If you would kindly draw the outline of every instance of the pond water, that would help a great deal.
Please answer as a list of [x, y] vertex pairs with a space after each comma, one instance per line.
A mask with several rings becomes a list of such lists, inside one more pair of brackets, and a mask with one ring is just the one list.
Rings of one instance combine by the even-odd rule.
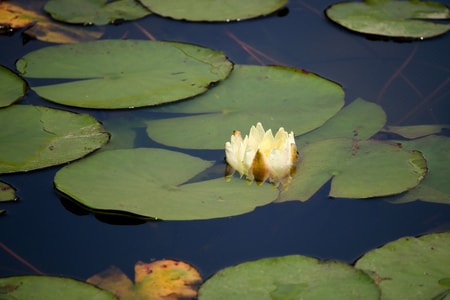
[[[450, 205], [417, 201], [404, 204], [392, 204], [387, 201], [396, 197], [364, 200], [332, 199], [327, 196], [329, 183], [306, 202], [294, 201], [263, 206], [250, 213], [234, 217], [200, 221], [164, 221], [135, 224], [112, 224], [91, 214], [78, 213], [54, 191], [52, 181], [60, 166], [21, 174], [0, 175], [0, 179], [14, 185], [21, 200], [16, 203], [1, 204], [9, 213], [1, 218], [1, 243], [12, 251], [0, 250], [0, 276], [5, 276], [36, 273], [12, 254], [22, 257], [42, 273], [68, 276], [84, 280], [114, 264], [133, 278], [133, 267], [136, 262], [167, 258], [182, 260], [192, 264], [207, 278], [222, 268], [246, 261], [266, 257], [296, 254], [352, 262], [367, 251], [404, 236], [411, 236], [450, 230]], [[346, 104], [358, 97], [380, 104], [386, 112], [389, 125], [450, 124], [450, 34], [424, 41], [401, 43], [391, 41], [371, 40], [338, 27], [324, 17], [323, 10], [334, 1], [318, 0], [312, 4], [305, 1], [289, 1], [287, 15], [275, 15], [248, 21], [218, 24], [188, 23], [151, 16], [141, 20], [108, 27], [103, 38], [148, 39], [135, 24], [146, 29], [158, 40], [183, 41], [221, 50], [234, 62], [241, 64], [278, 64], [306, 69], [341, 84], [346, 92]], [[20, 31], [11, 36], [0, 36], [0, 64], [13, 69], [15, 61], [23, 55], [49, 44], [33, 40], [23, 44]], [[160, 118], [159, 114], [147, 108], [133, 110], [105, 111], [68, 108], [72, 111], [89, 113], [104, 122], [122, 116], [132, 117], [144, 114], [148, 118]], [[20, 103], [62, 107], [45, 101], [29, 90]], [[219, 161], [225, 156], [223, 151], [187, 151], [202, 158]], [[138, 132], [137, 145], [164, 147], [155, 143], [150, 143], [145, 135]], [[254, 57], [245, 50], [255, 48], [266, 55]]]

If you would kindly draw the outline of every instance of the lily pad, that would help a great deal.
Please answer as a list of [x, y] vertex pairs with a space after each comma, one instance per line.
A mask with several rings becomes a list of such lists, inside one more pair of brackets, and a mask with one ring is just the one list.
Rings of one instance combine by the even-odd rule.
[[387, 244], [380, 248], [371, 251], [366, 254], [356, 262], [355, 267], [363, 270], [373, 277], [373, 278], [381, 290], [382, 299], [444, 299], [442, 298], [433, 298], [447, 291], [448, 287], [439, 282], [450, 277], [449, 273], [450, 259], [449, 251], [450, 247], [450, 232], [425, 235], [418, 238], [409, 237], [405, 237]]
[[0, 141], [0, 173], [5, 173], [34, 170], [60, 164], [80, 158], [101, 147], [109, 141], [109, 134], [103, 130], [103, 126], [88, 114], [77, 114], [69, 112], [40, 106], [22, 105], [14, 105], [0, 110]]
[[12, 201], [17, 200], [16, 192], [15, 188], [8, 184], [2, 181], [0, 181], [0, 202], [7, 201]]
[[342, 88], [337, 84], [312, 73], [297, 69], [277, 66], [265, 66], [235, 65], [234, 69], [227, 80], [222, 82], [208, 92], [192, 100], [155, 108], [159, 112], [192, 113], [197, 114], [184, 117], [147, 121], [147, 134], [154, 140], [160, 143], [183, 148], [204, 149], [222, 149], [234, 130], [248, 131], [251, 126], [261, 122], [266, 129], [278, 130], [282, 126], [288, 131], [293, 131], [295, 135], [299, 135], [319, 127], [339, 111], [344, 103], [344, 93]]
[[26, 88], [26, 83], [18, 76], [14, 73], [8, 69], [0, 65], [0, 107], [4, 107], [8, 106], [22, 98], [25, 92]]
[[448, 184], [449, 180], [450, 166], [450, 139], [449, 137], [431, 135], [420, 139], [408, 141], [400, 141], [403, 148], [409, 150], [416, 149], [422, 152], [427, 162], [429, 172], [423, 182], [415, 188], [399, 198], [393, 201], [395, 203], [401, 203], [419, 200], [430, 202], [450, 204], [450, 185]]
[[226, 59], [223, 53], [210, 49], [184, 43], [131, 40], [103, 40], [99, 41], [47, 47], [31, 52], [16, 62], [17, 69], [26, 77], [31, 78], [62, 79], [66, 81], [47, 85], [32, 85], [32, 89], [45, 99], [65, 105], [93, 108], [127, 108], [154, 105], [179, 100], [205, 92], [210, 84], [223, 79], [227, 77], [232, 68], [232, 63]]
[[113, 1], [101, 0], [85, 0], [77, 1], [76, 6], [71, 0], [49, 0], [45, 5], [44, 10], [48, 13], [55, 19], [61, 21], [70, 23], [103, 25], [120, 21], [133, 20], [141, 18], [150, 14], [151, 12], [135, 0], [117, 0]]
[[426, 162], [421, 153], [417, 151], [406, 151], [398, 145], [372, 140], [356, 140], [344, 138], [321, 140], [304, 146], [300, 151], [302, 159], [297, 166], [297, 171], [290, 184], [288, 190], [282, 193], [280, 201], [294, 200], [307, 201], [323, 185], [331, 179], [331, 188], [328, 196], [347, 198], [368, 198], [398, 194], [417, 186], [423, 179], [427, 171]]
[[253, 185], [249, 186], [243, 181], [226, 182], [224, 178], [220, 178], [191, 183], [186, 183], [194, 176], [212, 165], [213, 163], [181, 153], [161, 149], [143, 148], [103, 151], [67, 166], [58, 171], [54, 179], [55, 185], [58, 190], [91, 209], [98, 212], [105, 212], [109, 210], [128, 213], [140, 216], [166, 220], [187, 220], [216, 218], [237, 215], [249, 212], [260, 206], [272, 202], [277, 196], [277, 190], [270, 185], [260, 186]]
[[331, 6], [326, 10], [326, 14], [331, 20], [348, 29], [361, 33], [381, 36], [414, 39], [419, 39], [428, 38], [443, 34], [450, 30], [450, 24], [434, 22], [432, 20], [441, 19], [450, 19], [450, 10], [446, 5], [435, 2], [427, 1], [367, 0], [363, 2], [344, 2], [335, 4]]
[[256, 299], [260, 300], [304, 299], [379, 299], [380, 291], [368, 275], [344, 263], [333, 261], [322, 261], [309, 257], [297, 255], [280, 257], [266, 258], [241, 264], [221, 270], [205, 282], [199, 290], [199, 300], [205, 300], [212, 299], [216, 300], [223, 299]]
[[102, 290], [90, 284], [75, 280], [70, 278], [47, 276], [39, 276], [30, 275], [26, 276], [20, 276], [0, 278], [0, 294], [2, 295], [2, 299], [33, 299], [37, 300], [60, 299], [74, 300], [77, 299], [85, 299], [108, 300], [117, 299], [114, 295], [107, 291]]
[[171, 18], [192, 21], [236, 21], [246, 19], [253, 18], [270, 14], [280, 9], [286, 5], [289, 0], [264, 0], [254, 1], [224, 0], [220, 1], [214, 0], [185, 0], [181, 1], [173, 0], [142, 0], [140, 1], [153, 12], [160, 15]]
[[383, 130], [383, 132], [394, 133], [406, 138], [411, 139], [422, 137], [433, 134], [437, 134], [441, 132], [443, 128], [450, 129], [450, 125], [414, 125], [410, 126], [386, 126]]
[[187, 263], [180, 261], [170, 260], [160, 260], [149, 263], [138, 262], [135, 266], [135, 284], [117, 267], [111, 267], [105, 271], [91, 277], [86, 281], [106, 290], [108, 290], [115, 294], [119, 299], [147, 299], [151, 300], [158, 299], [192, 299], [197, 297], [197, 287], [202, 281], [200, 274], [194, 267]]

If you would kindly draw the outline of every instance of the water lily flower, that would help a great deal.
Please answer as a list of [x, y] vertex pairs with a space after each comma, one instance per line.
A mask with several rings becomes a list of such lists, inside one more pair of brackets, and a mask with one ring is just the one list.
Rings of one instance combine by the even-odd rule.
[[236, 170], [241, 177], [245, 175], [248, 181], [255, 180], [259, 185], [268, 180], [276, 186], [287, 186], [295, 172], [295, 168], [298, 157], [298, 154], [293, 132], [287, 133], [282, 126], [273, 137], [271, 129], [265, 131], [261, 123], [258, 122], [256, 126], [252, 126], [249, 134], [242, 138], [240, 131], [236, 130], [234, 131], [230, 142], [225, 143], [226, 160], [231, 169], [227, 171], [226, 177], [230, 178]]

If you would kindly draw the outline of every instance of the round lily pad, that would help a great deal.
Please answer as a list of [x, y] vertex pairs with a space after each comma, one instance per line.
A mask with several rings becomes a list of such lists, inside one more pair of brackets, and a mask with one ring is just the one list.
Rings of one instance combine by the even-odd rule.
[[8, 106], [22, 98], [25, 92], [26, 88], [26, 83], [18, 76], [10, 70], [0, 65], [0, 107], [4, 107]]
[[51, 15], [51, 17], [57, 20], [69, 23], [104, 25], [109, 23], [113, 23], [117, 21], [133, 20], [138, 19], [150, 14], [151, 12], [140, 4], [138, 1], [132, 0], [117, 0], [113, 1], [101, 0], [78, 0], [75, 6], [73, 1], [67, 0], [48, 0], [44, 7], [45, 11]]
[[426, 161], [419, 151], [409, 151], [402, 149], [400, 145], [373, 140], [356, 140], [345, 138], [337, 138], [317, 141], [307, 145], [298, 150], [303, 157], [297, 167], [297, 171], [290, 184], [289, 189], [281, 194], [281, 201], [297, 199], [303, 201], [307, 200], [323, 185], [331, 179], [331, 188], [329, 193], [330, 197], [353, 198], [368, 198], [398, 194], [417, 186], [423, 179], [427, 171]]
[[252, 211], [258, 206], [268, 204], [277, 197], [277, 190], [270, 185], [259, 186], [255, 185], [247, 185], [244, 180], [234, 180], [227, 183], [224, 178], [220, 178], [192, 183], [188, 183], [191, 178], [212, 165], [212, 163], [186, 154], [161, 149], [143, 148], [135, 149], [121, 149], [101, 152], [66, 166], [57, 172], [54, 181], [57, 189], [75, 200], [97, 212], [106, 212], [110, 210], [147, 217], [166, 220], [184, 220], [217, 218], [241, 214]]
[[184, 43], [131, 40], [102, 40], [100, 41], [46, 47], [27, 54], [16, 63], [16, 67], [25, 77], [34, 78], [59, 79], [56, 83], [44, 85], [31, 84], [33, 90], [45, 99], [65, 105], [92, 108], [127, 108], [154, 105], [179, 100], [205, 92], [210, 84], [223, 79], [227, 77], [232, 68], [232, 63], [219, 51]]
[[142, 0], [140, 1], [153, 12], [160, 15], [171, 18], [192, 21], [234, 21], [258, 17], [270, 14], [282, 8], [287, 4], [288, 0], [263, 0], [255, 1], [225, 0], [220, 1], [212, 0], [185, 0], [181, 1], [173, 0]]
[[349, 265], [340, 262], [330, 261], [322, 261], [309, 257], [297, 255], [278, 257], [266, 258], [241, 264], [221, 270], [205, 282], [199, 290], [199, 300], [242, 299], [275, 300], [288, 299], [379, 299], [380, 293], [377, 287], [367, 274], [353, 268]]
[[435, 22], [432, 20], [439, 19], [450, 19], [450, 10], [446, 5], [435, 2], [427, 1], [407, 1], [385, 0], [367, 0], [363, 2], [344, 2], [335, 4], [329, 7], [326, 11], [326, 15], [334, 22], [348, 29], [361, 33], [380, 36], [404, 38], [416, 39], [420, 39], [432, 37], [443, 34], [450, 30], [450, 24]]
[[78, 114], [46, 107], [26, 105], [14, 105], [0, 110], [0, 141], [0, 173], [6, 173], [32, 170], [60, 164], [80, 158], [101, 147], [109, 141], [109, 134], [105, 132], [101, 124], [88, 114]]
[[2, 299], [33, 299], [37, 300], [60, 299], [65, 299], [69, 300], [82, 299], [110, 300], [117, 299], [112, 293], [99, 289], [93, 285], [69, 278], [49, 276], [39, 276], [30, 275], [26, 276], [20, 276], [0, 278], [0, 294], [2, 295]]
[[[450, 245], [450, 232], [425, 235], [417, 238], [409, 237], [405, 237], [387, 244], [380, 248], [371, 251], [366, 254], [356, 262], [355, 267], [363, 270], [369, 274], [380, 288], [382, 295], [382, 299], [408, 299], [413, 300], [426, 299], [444, 299], [449, 287], [442, 283], [450, 278], [450, 257], [449, 253]], [[438, 295], [445, 295], [439, 298]]]
[[155, 108], [157, 111], [196, 114], [182, 117], [148, 121], [147, 134], [153, 139], [163, 144], [184, 148], [203, 149], [222, 149], [235, 129], [246, 133], [251, 126], [261, 122], [265, 129], [277, 130], [283, 126], [288, 132], [293, 131], [296, 136], [312, 130], [322, 125], [342, 108], [344, 101], [344, 93], [342, 87], [335, 83], [312, 73], [293, 68], [274, 66], [235, 65], [234, 69], [228, 78], [206, 93], [191, 100]]

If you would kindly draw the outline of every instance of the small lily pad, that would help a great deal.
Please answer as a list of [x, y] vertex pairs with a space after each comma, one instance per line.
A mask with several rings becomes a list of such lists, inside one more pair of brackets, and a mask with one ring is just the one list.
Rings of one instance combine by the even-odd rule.
[[379, 299], [380, 291], [368, 275], [344, 263], [333, 261], [322, 261], [309, 257], [296, 255], [266, 258], [244, 263], [223, 269], [214, 275], [203, 284], [199, 291], [199, 300], [242, 299], [274, 300], [291, 299]]
[[34, 170], [60, 164], [80, 158], [101, 147], [109, 141], [109, 134], [103, 130], [103, 126], [88, 114], [78, 114], [40, 106], [22, 105], [14, 105], [0, 110], [0, 141], [0, 173], [5, 173]]
[[288, 0], [266, 0], [252, 1], [230, 0], [223, 0], [219, 1], [213, 0], [185, 0], [181, 1], [173, 0], [142, 0], [140, 1], [153, 12], [160, 15], [171, 18], [192, 21], [235, 21], [258, 17], [270, 14], [282, 8], [287, 4]]
[[108, 290], [115, 294], [119, 299], [147, 299], [151, 300], [156, 299], [192, 299], [197, 297], [197, 287], [202, 281], [200, 274], [194, 267], [187, 263], [180, 261], [165, 259], [167, 260], [158, 260], [151, 263], [138, 262], [135, 266], [135, 284], [117, 267], [111, 267], [105, 271], [91, 277], [86, 281], [106, 290]]
[[222, 52], [198, 46], [183, 43], [131, 40], [103, 40], [92, 42], [80, 43], [73, 45], [60, 45], [43, 48], [32, 52], [19, 59], [16, 66], [23, 76], [30, 78], [62, 79], [67, 82], [44, 85], [31, 84], [33, 90], [45, 99], [65, 105], [92, 108], [128, 108], [153, 105], [179, 100], [205, 92], [210, 84], [223, 79], [227, 77], [232, 68], [232, 63], [228, 61]]
[[8, 201], [12, 201], [17, 200], [16, 191], [14, 187], [2, 181], [0, 181], [0, 202]]
[[344, 93], [342, 87], [335, 83], [319, 76], [299, 69], [275, 66], [265, 66], [235, 65], [234, 69], [227, 80], [222, 82], [208, 92], [191, 100], [155, 108], [158, 111], [176, 113], [196, 114], [183, 117], [147, 121], [147, 134], [154, 140], [160, 143], [181, 148], [206, 149], [222, 149], [234, 130], [247, 131], [251, 126], [261, 122], [266, 129], [277, 130], [282, 127], [299, 135], [321, 126], [341, 109], [344, 103]]
[[51, 15], [53, 19], [69, 23], [104, 25], [118, 21], [123, 21], [139, 19], [150, 14], [151, 12], [137, 1], [133, 0], [117, 0], [113, 1], [101, 0], [82, 0], [77, 1], [75, 6], [73, 1], [67, 0], [49, 0], [44, 7], [45, 11]]
[[18, 76], [14, 73], [8, 69], [0, 65], [0, 107], [4, 107], [8, 106], [22, 98], [25, 92], [26, 88], [26, 83]]
[[60, 299], [74, 300], [79, 299], [114, 300], [112, 299], [117, 299], [112, 293], [99, 289], [93, 285], [69, 278], [50, 276], [39, 276], [30, 275], [26, 276], [20, 276], [0, 278], [0, 294], [2, 295], [2, 299], [33, 299], [37, 300]]
[[450, 255], [449, 256], [450, 242], [450, 232], [425, 235], [417, 238], [409, 237], [405, 237], [387, 244], [380, 248], [371, 251], [366, 254], [356, 262], [355, 267], [363, 270], [370, 275], [381, 289], [382, 299], [408, 299], [412, 300], [427, 299], [444, 299], [442, 298], [433, 298], [445, 292], [449, 289], [444, 285], [440, 284], [441, 280], [449, 277]]
[[450, 10], [446, 5], [435, 2], [425, 1], [367, 0], [363, 2], [344, 2], [335, 4], [331, 6], [326, 10], [326, 14], [331, 20], [348, 29], [361, 33], [373, 35], [400, 38], [419, 39], [428, 38], [443, 34], [450, 30], [450, 24], [434, 22], [432, 20], [441, 19], [450, 19]]
[[393, 133], [409, 139], [413, 139], [439, 133], [445, 128], [450, 130], [450, 125], [413, 125], [411, 126], [386, 126], [383, 130], [383, 132]]
[[57, 189], [75, 200], [97, 212], [113, 211], [132, 214], [145, 217], [167, 220], [185, 220], [217, 218], [242, 214], [252, 211], [258, 206], [267, 204], [276, 199], [278, 193], [276, 189], [269, 185], [260, 186], [254, 185], [247, 186], [244, 181], [237, 180], [227, 183], [224, 178], [219, 178], [191, 183], [186, 183], [194, 176], [212, 165], [212, 163], [198, 158], [181, 153], [162, 149], [144, 148], [135, 148], [103, 151], [67, 166], [58, 171], [54, 180]]
[[368, 198], [398, 194], [413, 188], [423, 180], [427, 171], [426, 161], [419, 151], [406, 151], [398, 145], [374, 140], [356, 140], [345, 138], [336, 138], [317, 141], [307, 145], [298, 150], [303, 157], [297, 167], [297, 171], [290, 184], [288, 190], [282, 193], [280, 201], [292, 200], [297, 199], [301, 201], [307, 201], [323, 185], [331, 179], [331, 188], [328, 196], [347, 198]]

